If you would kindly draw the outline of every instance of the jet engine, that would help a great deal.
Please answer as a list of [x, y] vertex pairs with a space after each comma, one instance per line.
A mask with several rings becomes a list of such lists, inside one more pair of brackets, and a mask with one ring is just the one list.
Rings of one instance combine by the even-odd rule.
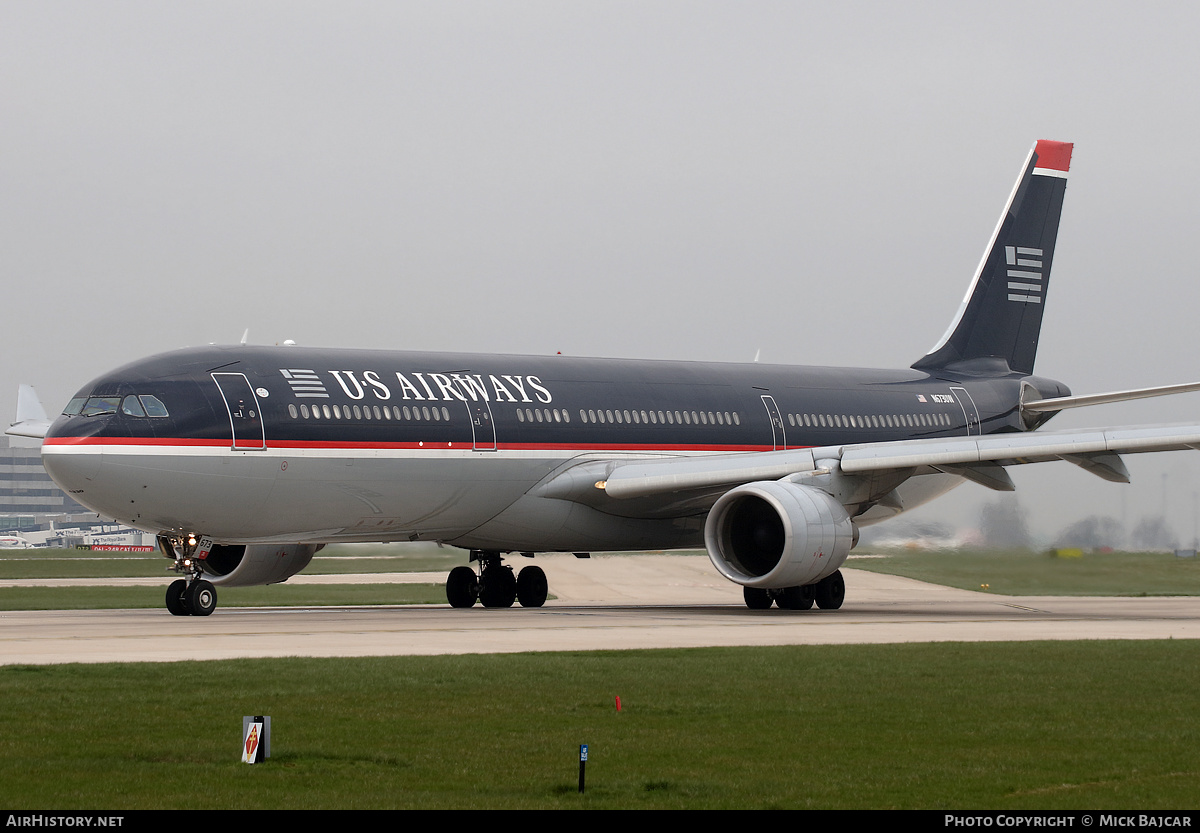
[[840, 567], [857, 541], [857, 529], [840, 503], [829, 494], [813, 487], [778, 481], [759, 481], [740, 486], [724, 494], [711, 509], [705, 525], [705, 544], [712, 563], [723, 576], [743, 586], [761, 588], [780, 588], [812, 584], [833, 573]]
[[288, 545], [214, 545], [205, 559], [201, 562], [204, 577], [213, 584], [227, 587], [264, 585], [283, 582], [306, 567], [320, 546], [292, 544]]

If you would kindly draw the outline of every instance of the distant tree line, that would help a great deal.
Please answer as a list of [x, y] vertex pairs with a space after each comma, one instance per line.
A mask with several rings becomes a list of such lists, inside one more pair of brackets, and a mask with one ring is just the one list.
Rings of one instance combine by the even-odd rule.
[[[1058, 548], [1075, 548], [1087, 550], [1131, 548], [1140, 551], [1169, 551], [1179, 547], [1179, 540], [1163, 515], [1144, 516], [1127, 536], [1121, 522], [1111, 516], [1090, 515], [1071, 524], [1061, 531], [1054, 540], [1053, 545]], [[1026, 513], [1015, 495], [1004, 495], [983, 505], [980, 514], [980, 535], [984, 546], [996, 548], [1029, 548], [1033, 544]]]

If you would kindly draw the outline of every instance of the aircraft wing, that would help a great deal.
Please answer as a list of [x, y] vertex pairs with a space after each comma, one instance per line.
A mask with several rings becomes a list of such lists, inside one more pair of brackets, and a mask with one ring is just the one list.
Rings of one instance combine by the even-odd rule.
[[664, 459], [615, 465], [604, 480], [594, 484], [612, 498], [627, 499], [672, 492], [708, 489], [762, 480], [773, 480], [826, 467], [835, 461], [845, 474], [890, 470], [939, 471], [961, 475], [994, 489], [1008, 490], [1013, 487], [1002, 466], [1064, 459], [1111, 481], [1128, 482], [1129, 476], [1118, 454], [1191, 449], [1200, 449], [1200, 425], [1154, 425], [1048, 432], [1012, 433], [983, 436], [907, 440], [745, 454]]

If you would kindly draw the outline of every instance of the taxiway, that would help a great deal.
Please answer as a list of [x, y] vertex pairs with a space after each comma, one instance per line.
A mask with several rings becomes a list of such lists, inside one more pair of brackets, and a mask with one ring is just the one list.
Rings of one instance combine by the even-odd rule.
[[[452, 609], [447, 606], [390, 606], [305, 608], [220, 608], [210, 617], [173, 617], [163, 609], [6, 612], [0, 615], [0, 664], [205, 660], [242, 657], [415, 655], [717, 646], [975, 641], [1200, 638], [1200, 600], [1193, 598], [1010, 597], [954, 589], [858, 570], [846, 570], [847, 601], [839, 611], [750, 611], [742, 604], [740, 588], [719, 577], [705, 558], [690, 556], [601, 557], [585, 560], [552, 555], [537, 559], [549, 575], [553, 599], [540, 609]], [[296, 576], [292, 582], [318, 583], [442, 581], [441, 573], [356, 576]]]

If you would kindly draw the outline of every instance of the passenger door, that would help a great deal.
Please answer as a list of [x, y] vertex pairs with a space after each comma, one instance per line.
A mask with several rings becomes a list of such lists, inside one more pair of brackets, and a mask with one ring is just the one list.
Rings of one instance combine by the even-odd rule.
[[210, 373], [220, 391], [230, 417], [233, 450], [265, 450], [265, 432], [259, 402], [244, 373]]

